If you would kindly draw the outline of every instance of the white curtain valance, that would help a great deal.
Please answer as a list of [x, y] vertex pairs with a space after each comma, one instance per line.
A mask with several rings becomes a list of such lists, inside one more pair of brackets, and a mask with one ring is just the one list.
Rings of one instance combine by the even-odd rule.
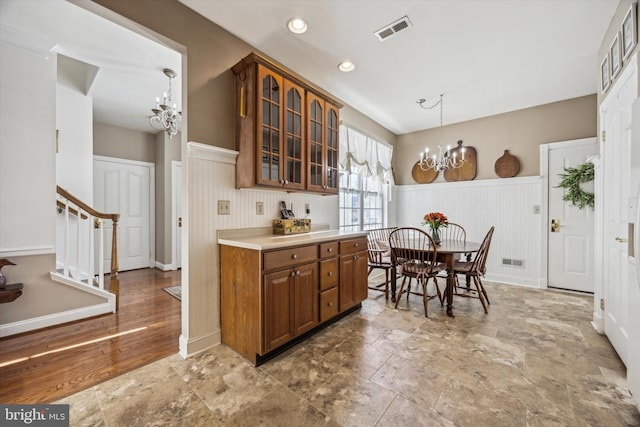
[[372, 138], [345, 124], [341, 124], [340, 129], [340, 157], [339, 162], [342, 169], [361, 176], [363, 178], [371, 178], [382, 183], [393, 184], [393, 176], [391, 168], [391, 163], [393, 148], [390, 146]]

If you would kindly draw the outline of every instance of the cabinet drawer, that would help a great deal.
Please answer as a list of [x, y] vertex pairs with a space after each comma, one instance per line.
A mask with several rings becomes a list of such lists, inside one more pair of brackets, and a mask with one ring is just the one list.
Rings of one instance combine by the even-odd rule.
[[338, 254], [338, 242], [332, 242], [328, 243], [324, 243], [319, 245], [320, 249], [320, 258], [325, 258], [335, 256], [339, 255]]
[[339, 288], [335, 287], [320, 294], [320, 322], [323, 322], [337, 315], [338, 313], [338, 289]]
[[367, 237], [360, 238], [347, 240], [345, 240], [340, 242], [340, 254], [343, 255], [353, 254], [367, 249]]
[[288, 267], [316, 260], [318, 255], [317, 252], [317, 245], [309, 245], [311, 246], [306, 246], [269, 252], [264, 252], [264, 270], [268, 271]]
[[338, 283], [338, 258], [328, 259], [320, 262], [320, 291], [324, 291], [337, 285]]

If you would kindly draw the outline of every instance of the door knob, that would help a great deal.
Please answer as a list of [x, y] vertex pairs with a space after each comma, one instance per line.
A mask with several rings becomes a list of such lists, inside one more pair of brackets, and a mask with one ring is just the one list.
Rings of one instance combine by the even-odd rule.
[[628, 239], [619, 237], [616, 237], [615, 239], [617, 242], [624, 243], [628, 242]]
[[552, 219], [551, 222], [551, 232], [558, 232], [560, 231], [560, 227], [563, 227], [560, 223], [559, 219]]

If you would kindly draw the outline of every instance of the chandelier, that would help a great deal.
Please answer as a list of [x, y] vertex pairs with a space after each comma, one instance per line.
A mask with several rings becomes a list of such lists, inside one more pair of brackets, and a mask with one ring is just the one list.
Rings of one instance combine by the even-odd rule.
[[151, 127], [157, 130], [165, 130], [170, 139], [177, 134], [180, 122], [181, 122], [181, 112], [177, 110], [177, 105], [173, 101], [172, 97], [171, 80], [178, 75], [172, 70], [167, 68], [163, 70], [164, 74], [169, 78], [169, 90], [163, 94], [162, 104], [159, 97], [156, 98], [156, 107], [151, 109], [154, 114], [149, 121]]
[[443, 113], [442, 115], [443, 96], [441, 93], [439, 101], [432, 105], [427, 107], [424, 106], [425, 99], [420, 99], [416, 101], [422, 109], [432, 109], [439, 105], [440, 105], [440, 139], [441, 143], [438, 146], [438, 153], [430, 155], [428, 146], [425, 151], [420, 153], [420, 159], [418, 164], [423, 171], [433, 169], [438, 172], [441, 172], [447, 169], [455, 169], [460, 167], [464, 164], [465, 158], [465, 147], [460, 148], [461, 154], [461, 159], [457, 158], [457, 151], [451, 152], [451, 146], [447, 144], [446, 150], [442, 144], [443, 138], [442, 121]]

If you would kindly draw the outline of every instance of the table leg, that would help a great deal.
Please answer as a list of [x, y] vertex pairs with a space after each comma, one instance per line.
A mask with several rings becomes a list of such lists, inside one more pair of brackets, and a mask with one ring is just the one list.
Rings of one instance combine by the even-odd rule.
[[455, 284], [455, 278], [454, 267], [455, 257], [453, 253], [446, 255], [447, 276], [445, 293], [447, 302], [446, 314], [451, 317], [455, 317], [453, 313], [453, 296]]
[[391, 296], [391, 300], [392, 302], [396, 302], [396, 291], [397, 279], [396, 281], [397, 274], [397, 270], [395, 265], [393, 265], [391, 269]]

